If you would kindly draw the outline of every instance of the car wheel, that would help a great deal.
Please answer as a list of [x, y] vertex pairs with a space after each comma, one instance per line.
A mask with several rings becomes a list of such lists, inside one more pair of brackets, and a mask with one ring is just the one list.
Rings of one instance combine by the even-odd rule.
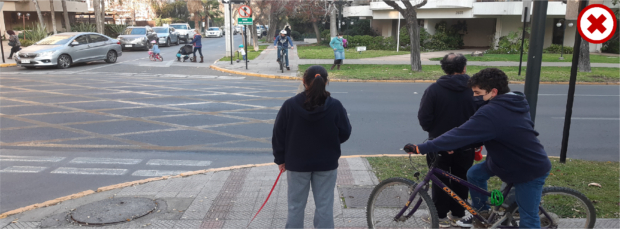
[[171, 45], [170, 39], [168, 38], [166, 42], [166, 47], [170, 47]]
[[29, 66], [24, 67], [27, 69], [35, 69], [35, 67]]
[[105, 61], [108, 63], [115, 63], [117, 59], [117, 53], [115, 51], [111, 50], [107, 53]]
[[177, 39], [175, 45], [179, 45], [180, 43], [180, 38], [177, 37]]
[[57, 68], [61, 69], [65, 69], [69, 67], [70, 66], [72, 61], [70, 56], [65, 54], [64, 54], [60, 56], [59, 55], [57, 62]]

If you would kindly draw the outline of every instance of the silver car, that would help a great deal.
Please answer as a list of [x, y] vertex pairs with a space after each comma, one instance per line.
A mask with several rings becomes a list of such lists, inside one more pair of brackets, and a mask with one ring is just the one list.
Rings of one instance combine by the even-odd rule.
[[174, 28], [170, 27], [153, 27], [153, 29], [157, 34], [158, 40], [158, 44], [160, 44], [166, 46], [171, 46], [171, 44], [179, 45], [180, 42], [179, 35], [175, 30]]
[[67, 68], [75, 63], [82, 62], [87, 62], [99, 60], [104, 60], [109, 63], [115, 63], [118, 57], [122, 55], [122, 50], [119, 41], [102, 34], [90, 32], [71, 32], [67, 33], [61, 33], [47, 37], [34, 44], [23, 49], [16, 53], [16, 65], [28, 68], [32, 68], [46, 66], [56, 66], [62, 69]]
[[156, 34], [150, 26], [135, 27], [127, 27], [123, 33], [116, 38], [121, 42], [121, 47], [124, 49], [138, 49], [142, 50], [147, 51], [152, 48], [151, 41], [155, 41], [158, 40], [157, 32]]

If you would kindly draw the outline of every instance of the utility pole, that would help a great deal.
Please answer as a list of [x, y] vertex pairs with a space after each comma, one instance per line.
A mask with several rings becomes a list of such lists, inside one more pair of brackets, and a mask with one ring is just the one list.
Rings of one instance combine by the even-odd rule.
[[539, 89], [542, 60], [542, 55], [544, 42], [546, 15], [547, 17], [547, 11], [548, 1], [534, 1], [533, 6], [532, 21], [532, 25], [529, 50], [527, 54], [528, 56], [526, 71], [525, 86], [524, 92], [530, 107], [530, 114], [532, 122], [535, 122], [538, 94]]

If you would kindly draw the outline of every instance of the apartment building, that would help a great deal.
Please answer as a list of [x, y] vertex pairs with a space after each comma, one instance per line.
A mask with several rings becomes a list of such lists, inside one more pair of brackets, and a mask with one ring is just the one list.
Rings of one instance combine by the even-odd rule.
[[[25, 23], [27, 27], [31, 27], [35, 24], [39, 23], [37, 12], [32, 0], [2, 0], [0, 12], [0, 29], [3, 33], [7, 30], [16, 30], [22, 28]], [[58, 31], [65, 31], [64, 25], [65, 27], [64, 21], [62, 4], [60, 0], [38, 0], [39, 6], [44, 18], [44, 23], [47, 25], [51, 25], [51, 12], [50, 1], [53, 1], [54, 7], [54, 14]], [[83, 0], [66, 0], [66, 4], [70, 19], [74, 17], [76, 13], [84, 13], [88, 11], [86, 2]], [[52, 32], [52, 26], [47, 26], [47, 31]], [[19, 15], [29, 15], [26, 19], [22, 18]]]
[[[496, 45], [499, 38], [523, 27], [521, 17], [524, 6], [522, 1], [500, 0], [428, 0], [426, 5], [417, 10], [418, 21], [420, 26], [424, 28], [431, 34], [435, 34], [435, 24], [445, 20], [450, 26], [458, 23], [466, 25], [466, 31], [462, 31], [464, 47], [488, 48], [492, 45]], [[343, 7], [343, 17], [366, 19], [371, 19], [371, 26], [384, 37], [396, 36], [399, 18], [401, 26], [406, 25], [406, 21], [398, 12], [381, 0], [352, 0], [350, 6]], [[562, 43], [562, 28], [555, 25], [565, 18], [567, 5], [561, 1], [550, 0], [548, 4], [545, 31], [544, 47]], [[566, 27], [564, 42], [564, 46], [573, 46], [576, 29], [576, 21], [568, 21], [573, 27]], [[604, 4], [613, 9], [619, 6], [613, 5], [611, 0], [590, 0], [591, 4], [595, 3]], [[600, 51], [601, 44], [590, 44], [590, 51], [595, 52]], [[422, 1], [414, 0], [413, 4]], [[402, 3], [398, 3], [403, 7]]]

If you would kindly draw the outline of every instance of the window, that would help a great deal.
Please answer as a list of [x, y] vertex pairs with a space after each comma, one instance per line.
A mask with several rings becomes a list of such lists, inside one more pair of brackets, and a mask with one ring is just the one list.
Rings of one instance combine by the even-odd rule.
[[90, 34], [89, 36], [88, 34], [91, 43], [102, 42], [108, 41], [108, 39], [100, 35], [94, 34]]
[[169, 29], [164, 27], [165, 28], [154, 28], [154, 31], [157, 33], [168, 33]]
[[142, 35], [146, 34], [146, 28], [127, 28], [124, 32], [123, 34], [126, 35]]
[[78, 42], [80, 44], [78, 45], [86, 44], [88, 43], [88, 39], [86, 35], [82, 35], [84, 36], [81, 36], [75, 39], [74, 41]]
[[170, 26], [176, 29], [180, 29], [185, 30], [189, 28], [185, 25], [172, 25]]
[[219, 28], [215, 27], [212, 27], [207, 30], [209, 31], [219, 31]]
[[74, 36], [70, 35], [62, 35], [58, 34], [60, 35], [55, 35], [47, 37], [36, 43], [38, 45], [63, 45], [70, 41], [69, 40]]

